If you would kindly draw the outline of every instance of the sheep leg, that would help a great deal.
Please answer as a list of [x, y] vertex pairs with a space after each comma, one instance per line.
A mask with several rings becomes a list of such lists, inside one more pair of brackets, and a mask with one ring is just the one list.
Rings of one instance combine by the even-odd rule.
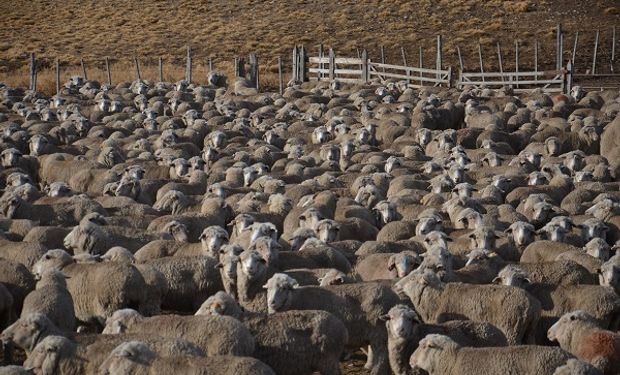
[[316, 369], [321, 375], [341, 375], [338, 358], [325, 358]]
[[389, 358], [387, 348], [387, 339], [380, 340], [376, 339], [371, 342], [373, 366], [370, 373], [372, 375], [388, 375], [390, 372]]
[[13, 346], [11, 342], [6, 342], [0, 341], [0, 346], [2, 346], [3, 359], [2, 364], [3, 365], [10, 365], [13, 361]]
[[[366, 354], [367, 356], [367, 360], [364, 366], [364, 368], [369, 370], [372, 369], [373, 365], [373, 355], [372, 348], [369, 344]], [[362, 350], [363, 352], [363, 349]]]

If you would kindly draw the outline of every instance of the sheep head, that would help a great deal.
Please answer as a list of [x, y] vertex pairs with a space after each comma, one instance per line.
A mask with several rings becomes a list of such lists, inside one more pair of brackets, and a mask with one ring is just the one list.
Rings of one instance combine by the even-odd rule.
[[418, 347], [414, 352], [410, 358], [410, 366], [414, 369], [422, 369], [429, 373], [438, 373], [439, 364], [444, 362], [448, 355], [452, 355], [447, 353], [452, 353], [461, 347], [457, 343], [447, 336], [436, 334], [429, 334], [419, 342]]
[[401, 340], [410, 340], [414, 337], [417, 325], [422, 324], [421, 320], [416, 312], [408, 306], [400, 304], [392, 307], [387, 314], [380, 316], [380, 319], [386, 322], [386, 326], [389, 336]]
[[270, 314], [281, 311], [285, 311], [291, 303], [292, 293], [293, 289], [300, 287], [296, 280], [286, 274], [276, 273], [271, 277], [263, 287], [263, 288], [267, 290], [267, 297], [268, 311]]
[[207, 255], [213, 257], [217, 259], [220, 249], [224, 244], [228, 243], [229, 237], [228, 232], [223, 228], [219, 226], [210, 226], [205, 228], [199, 237], [202, 247], [203, 252]]
[[508, 265], [501, 270], [498, 275], [493, 281], [493, 283], [498, 284], [512, 286], [522, 288], [526, 288], [531, 282], [528, 275], [524, 270], [519, 267], [515, 265]]

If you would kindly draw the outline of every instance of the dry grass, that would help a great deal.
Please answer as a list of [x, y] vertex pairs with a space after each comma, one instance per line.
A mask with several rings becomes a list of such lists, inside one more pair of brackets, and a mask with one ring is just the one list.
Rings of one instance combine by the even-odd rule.
[[[151, 74], [145, 65], [155, 65], [157, 57], [165, 57], [170, 78], [181, 78], [186, 45], [191, 45], [195, 53], [198, 80], [208, 57], [216, 58], [219, 68], [229, 70], [234, 57], [254, 52], [258, 54], [265, 77], [267, 72], [273, 73], [276, 56], [282, 56], [285, 63], [290, 63], [290, 51], [293, 45], [303, 43], [315, 52], [320, 43], [336, 49], [339, 55], [356, 56], [358, 47], [368, 49], [370, 58], [378, 58], [380, 45], [385, 46], [388, 62], [400, 62], [400, 46], [404, 46], [410, 56], [417, 57], [418, 46], [425, 48], [426, 64], [433, 64], [435, 35], [444, 34], [447, 64], [457, 65], [456, 46], [461, 47], [467, 69], [477, 69], [477, 42], [499, 42], [506, 46], [513, 46], [513, 38], [537, 38], [541, 44], [541, 65], [554, 63], [555, 24], [562, 23], [569, 39], [574, 31], [586, 28], [606, 30], [619, 21], [616, 0], [584, 0], [577, 2], [554, 0], [531, 1], [513, 0], [421, 0], [413, 2], [405, 0], [306, 0], [286, 1], [264, 0], [175, 0], [130, 0], [119, 2], [100, 0], [65, 0], [61, 4], [53, 0], [15, 0], [0, 2], [3, 26], [0, 30], [0, 80], [12, 84], [27, 82], [28, 52], [35, 52], [45, 68], [40, 74], [42, 88], [50, 85], [46, 68], [52, 67], [54, 59], [59, 58], [67, 70], [76, 71], [81, 56], [86, 60], [93, 77], [104, 75], [93, 70], [101, 69], [104, 55], [118, 59], [113, 75], [119, 79], [134, 79], [133, 68], [127, 64], [136, 55], [145, 66], [144, 72], [147, 77]], [[485, 64], [494, 65], [495, 45], [484, 45]], [[592, 35], [581, 33], [579, 41], [590, 47]], [[523, 51], [522, 61], [526, 65], [532, 52]], [[589, 47], [578, 54], [585, 57], [591, 51]], [[509, 65], [513, 58], [508, 56], [504, 59]]]

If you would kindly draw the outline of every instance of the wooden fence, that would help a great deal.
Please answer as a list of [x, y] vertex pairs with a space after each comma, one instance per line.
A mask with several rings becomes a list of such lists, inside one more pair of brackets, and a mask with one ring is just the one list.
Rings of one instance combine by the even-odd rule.
[[[336, 51], [330, 48], [326, 53], [321, 44], [318, 56], [309, 56], [306, 46], [293, 47], [291, 72], [294, 82], [305, 82], [311, 80], [322, 80], [366, 83], [372, 80], [384, 83], [390, 80], [405, 81], [409, 87], [435, 86], [463, 88], [468, 85], [482, 85], [492, 88], [511, 86], [517, 93], [539, 87], [548, 92], [569, 92], [574, 84], [587, 89], [620, 88], [620, 77], [615, 60], [616, 34], [615, 26], [611, 31], [611, 37], [596, 30], [592, 57], [576, 59], [578, 47], [583, 45], [579, 32], [569, 39], [558, 24], [554, 66], [539, 67], [539, 41], [534, 41], [532, 50], [533, 66], [520, 66], [520, 57], [526, 53], [519, 41], [514, 41], [514, 66], [511, 71], [505, 71], [504, 64], [508, 56], [500, 44], [496, 43], [498, 71], [486, 71], [482, 45], [478, 44], [479, 71], [471, 71], [472, 65], [465, 66], [460, 47], [455, 45], [459, 70], [444, 62], [443, 40], [441, 36], [436, 37], [435, 60], [433, 67], [424, 66], [424, 50], [419, 46], [418, 67], [408, 63], [405, 47], [401, 47], [402, 63], [386, 62], [384, 47], [380, 47], [380, 59], [372, 60], [367, 50], [358, 51], [356, 57], [336, 56]], [[234, 59], [234, 76], [247, 78], [255, 88], [260, 88], [259, 63], [257, 54], [250, 54], [247, 59], [240, 57]], [[36, 90], [39, 63], [34, 54], [30, 54], [30, 88]], [[185, 80], [192, 82], [193, 50], [188, 46], [185, 61]], [[284, 60], [278, 55], [278, 89], [283, 92], [285, 85], [283, 81]], [[105, 63], [107, 83], [112, 85], [111, 62], [106, 56]], [[141, 67], [137, 57], [133, 57], [132, 61], [134, 65], [137, 79], [141, 79]], [[56, 89], [60, 91], [60, 62], [56, 60]], [[86, 61], [80, 59], [82, 77], [88, 78]], [[159, 79], [163, 81], [163, 60], [159, 58]], [[209, 57], [209, 72], [214, 68]], [[572, 50], [564, 47], [572, 44]]]

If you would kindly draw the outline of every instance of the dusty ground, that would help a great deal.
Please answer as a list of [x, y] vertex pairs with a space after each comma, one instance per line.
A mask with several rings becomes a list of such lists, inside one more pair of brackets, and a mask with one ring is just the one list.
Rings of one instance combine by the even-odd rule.
[[[531, 1], [499, 0], [422, 0], [418, 1], [394, 0], [389, 1], [371, 0], [309, 0], [293, 1], [237, 0], [229, 1], [159, 0], [98, 1], [67, 0], [60, 3], [52, 0], [15, 0], [0, 2], [2, 25], [0, 29], [0, 80], [13, 84], [24, 84], [27, 80], [28, 52], [36, 52], [44, 67], [51, 67], [55, 58], [59, 58], [65, 68], [63, 75], [79, 72], [75, 69], [80, 57], [85, 57], [91, 71], [102, 67], [105, 55], [118, 59], [116, 79], [133, 79], [134, 73], [127, 61], [137, 55], [144, 65], [153, 64], [160, 55], [177, 66], [166, 69], [166, 78], [179, 79], [183, 76], [182, 62], [187, 44], [194, 48], [199, 69], [206, 64], [206, 57], [213, 57], [220, 68], [230, 67], [234, 56], [255, 52], [259, 55], [265, 76], [273, 72], [277, 56], [282, 55], [286, 64], [290, 61], [290, 48], [297, 43], [305, 43], [314, 52], [320, 43], [334, 47], [340, 55], [356, 55], [357, 48], [367, 48], [371, 58], [379, 59], [379, 46], [385, 46], [389, 62], [401, 63], [400, 45], [405, 47], [409, 64], [418, 64], [418, 46], [424, 46], [427, 67], [434, 62], [434, 39], [437, 34], [445, 35], [445, 63], [457, 66], [456, 45], [462, 49], [467, 70], [478, 69], [477, 42], [483, 43], [485, 62], [490, 67], [497, 64], [495, 45], [498, 40], [503, 45], [505, 70], [514, 64], [514, 38], [519, 39], [522, 47], [521, 64], [531, 63], [534, 38], [541, 43], [541, 65], [553, 66], [556, 24], [560, 21], [567, 32], [565, 59], [569, 58], [576, 29], [582, 31], [578, 56], [578, 69], [585, 70], [592, 48], [595, 28], [602, 29], [599, 67], [608, 70], [612, 27], [620, 24], [620, 4], [615, 0], [553, 0]], [[53, 81], [43, 83], [44, 89], [50, 89]], [[152, 74], [146, 78], [155, 78], [155, 68]]]

